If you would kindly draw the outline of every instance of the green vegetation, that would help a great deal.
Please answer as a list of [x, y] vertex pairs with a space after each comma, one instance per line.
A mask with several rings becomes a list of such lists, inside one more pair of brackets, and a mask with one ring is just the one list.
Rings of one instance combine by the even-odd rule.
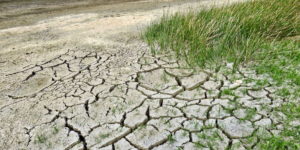
[[[299, 99], [300, 93], [300, 16], [300, 6], [298, 0], [253, 0], [244, 3], [240, 3], [228, 6], [223, 6], [200, 11], [201, 12], [178, 13], [171, 15], [166, 15], [158, 22], [152, 24], [146, 31], [143, 36], [146, 41], [151, 47], [155, 54], [157, 50], [164, 51], [173, 51], [179, 59], [184, 59], [190, 66], [211, 67], [219, 68], [226, 63], [233, 63], [235, 69], [241, 66], [252, 68], [259, 74], [266, 74], [274, 80], [277, 85], [283, 87], [278, 89], [275, 94], [285, 99], [291, 100], [290, 102], [277, 108], [276, 112], [282, 112], [286, 117], [284, 120], [284, 129], [278, 134], [262, 139], [258, 145], [260, 149], [276, 150], [283, 149], [300, 149], [300, 125], [291, 125], [293, 121], [299, 120], [300, 116], [300, 107], [299, 102], [293, 102], [292, 100]], [[246, 83], [255, 81], [257, 87], [263, 87], [270, 84], [275, 84], [268, 79], [259, 80], [253, 79], [247, 79]], [[256, 112], [255, 110], [248, 110], [245, 120], [251, 119]], [[221, 94], [234, 96], [234, 91], [228, 89], [224, 89]], [[205, 147], [200, 143], [194, 143], [199, 147]]]
[[39, 135], [37, 135], [35, 142], [36, 143], [46, 143], [47, 139], [47, 137], [43, 134]]
[[243, 119], [242, 117], [241, 120], [250, 120], [254, 117], [257, 112], [256, 113], [256, 109], [252, 108], [253, 109], [246, 109], [246, 115]]
[[276, 136], [272, 136], [268, 138], [264, 139], [263, 143], [261, 143], [258, 145], [261, 149], [274, 150], [288, 149], [292, 150], [296, 150], [300, 149], [300, 126], [299, 124], [293, 125], [293, 121], [299, 121], [300, 115], [300, 106], [299, 104], [291, 103], [287, 103], [277, 109], [276, 111], [284, 113], [284, 114], [287, 118], [284, 122], [284, 128], [282, 132], [280, 132], [280, 134]]
[[110, 136], [110, 134], [108, 133], [104, 133], [102, 134], [101, 134], [98, 136], [94, 138], [99, 142], [103, 142], [102, 141]]
[[52, 147], [52, 143], [48, 140], [51, 138], [47, 137], [46, 136], [45, 134], [39, 134], [39, 136], [38, 134], [34, 140], [35, 145], [36, 144], [40, 144], [44, 145], [48, 148], [51, 148]]
[[162, 50], [171, 50], [175, 52], [179, 58], [183, 58], [187, 61], [189, 65], [208, 66], [214, 64], [219, 65], [225, 62], [233, 62], [235, 67], [242, 64], [254, 65], [258, 73], [267, 73], [280, 83], [287, 79], [293, 81], [295, 84], [300, 85], [300, 75], [298, 71], [300, 63], [300, 44], [299, 40], [300, 20], [299, 13], [300, 9], [297, 0], [254, 0], [250, 2], [242, 3], [205, 10], [198, 12], [190, 12], [186, 14], [177, 13], [172, 16], [166, 15], [157, 23], [153, 24], [145, 31], [144, 38], [153, 49], [158, 48]]
[[171, 133], [170, 135], [168, 135], [167, 139], [170, 143], [174, 143], [176, 140]]
[[55, 134], [53, 135], [58, 134], [59, 130], [60, 129], [56, 126], [53, 127], [53, 132], [51, 133]]
[[108, 138], [110, 135], [109, 133], [105, 134], [100, 134], [100, 136], [98, 136], [102, 139]]
[[224, 89], [222, 92], [223, 95], [235, 96], [234, 91], [230, 89]]

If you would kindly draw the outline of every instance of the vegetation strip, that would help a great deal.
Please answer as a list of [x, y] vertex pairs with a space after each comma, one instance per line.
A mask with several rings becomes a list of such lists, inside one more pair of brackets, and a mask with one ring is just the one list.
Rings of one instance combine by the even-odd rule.
[[[253, 0], [244, 3], [240, 3], [229, 6], [218, 7], [200, 11], [199, 12], [177, 13], [173, 15], [164, 15], [162, 19], [148, 27], [143, 35], [144, 40], [150, 45], [153, 53], [172, 51], [176, 53], [178, 59], [183, 59], [192, 67], [198, 66], [210, 69], [224, 67], [224, 64], [233, 66], [233, 72], [239, 70], [239, 68], [251, 68], [258, 74], [264, 74], [267, 78], [272, 77], [274, 84], [281, 87], [276, 90], [276, 95], [289, 102], [277, 108], [288, 117], [284, 123], [284, 129], [279, 135], [261, 139], [260, 148], [265, 149], [300, 149], [300, 126], [290, 126], [292, 122], [300, 119], [300, 107], [299, 103], [300, 87], [300, 44], [299, 40], [300, 22], [300, 6], [298, 0]], [[249, 78], [250, 82], [256, 82], [256, 87], [261, 87], [270, 84], [266, 79], [253, 79]], [[225, 89], [222, 94], [227, 94]], [[232, 75], [232, 72], [227, 73]]]

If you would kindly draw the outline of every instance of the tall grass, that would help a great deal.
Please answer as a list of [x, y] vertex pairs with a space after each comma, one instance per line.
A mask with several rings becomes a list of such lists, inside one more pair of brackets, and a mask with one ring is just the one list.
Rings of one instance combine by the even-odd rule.
[[[190, 12], [185, 14], [179, 13], [172, 15], [166, 15], [158, 22], [154, 23], [148, 27], [144, 34], [144, 38], [153, 49], [170, 50], [176, 52], [177, 56], [185, 59], [191, 66], [196, 65], [204, 67], [214, 64], [220, 65], [226, 62], [233, 62], [237, 67], [242, 64], [255, 69], [257, 73], [265, 73], [270, 75], [279, 84], [283, 83], [286, 88], [296, 89], [294, 93], [290, 93], [289, 90], [285, 90], [282, 95], [286, 97], [292, 97], [299, 100], [300, 92], [300, 9], [300, 4], [299, 0], [252, 0], [247, 2], [205, 10], [197, 12]], [[291, 120], [299, 120], [300, 112], [300, 107], [299, 102], [290, 102], [290, 105], [283, 105], [279, 107], [280, 111], [284, 113], [288, 118], [280, 135], [265, 139], [261, 141], [258, 147], [262, 149], [278, 150], [281, 149], [300, 149], [300, 126], [290, 126]]]
[[176, 52], [178, 57], [182, 57], [186, 59], [189, 64], [204, 66], [214, 63], [232, 62], [236, 65], [256, 61], [262, 61], [283, 52], [285, 48], [279, 50], [275, 48], [278, 44], [282, 46], [281, 42], [289, 39], [293, 46], [299, 46], [299, 41], [295, 40], [290, 40], [295, 36], [299, 35], [299, 17], [300, 8], [298, 0], [252, 0], [252, 1], [216, 8], [205, 10], [198, 12], [190, 12], [186, 14], [178, 13], [170, 16], [166, 15], [158, 22], [151, 25], [146, 31], [144, 35], [146, 41], [153, 47], [159, 46], [162, 50], [172, 50]]

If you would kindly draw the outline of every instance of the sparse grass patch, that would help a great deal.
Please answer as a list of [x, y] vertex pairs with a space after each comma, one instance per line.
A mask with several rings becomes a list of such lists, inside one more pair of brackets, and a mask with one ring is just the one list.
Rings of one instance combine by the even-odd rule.
[[288, 97], [291, 93], [290, 92], [287, 88], [282, 88], [276, 91], [277, 93], [277, 95], [284, 97]]
[[235, 96], [234, 91], [230, 89], [225, 89], [222, 91], [222, 95], [224, 95]]
[[256, 109], [252, 108], [253, 109], [250, 108], [245, 110], [247, 111], [245, 112], [246, 114], [247, 115], [243, 118], [241, 118], [242, 122], [244, 120], [250, 120], [254, 117], [257, 112]]
[[102, 139], [108, 138], [110, 135], [109, 133], [105, 134], [101, 134], [99, 137]]
[[296, 150], [300, 149], [300, 125], [292, 125], [293, 120], [294, 121], [299, 121], [300, 115], [300, 105], [296, 103], [287, 103], [276, 109], [276, 111], [283, 113], [286, 117], [286, 118], [283, 125], [283, 130], [278, 134], [280, 135], [274, 135], [265, 139], [258, 145], [261, 149], [272, 150], [279, 150], [283, 149], [292, 150]]
[[264, 87], [265, 86], [269, 84], [267, 83], [269, 83], [267, 79], [263, 79], [265, 80], [258, 80], [256, 81], [256, 85], [260, 87]]
[[101, 142], [105, 139], [111, 136], [110, 135], [109, 133], [102, 133], [104, 134], [100, 134], [100, 135], [95, 137], [95, 139], [99, 142]]
[[35, 143], [46, 143], [47, 139], [47, 138], [44, 134], [40, 134], [39, 136], [38, 134], [35, 140]]
[[283, 150], [287, 149], [296, 150], [300, 148], [298, 144], [298, 147], [297, 144], [283, 139], [284, 138], [278, 137], [273, 136], [273, 137], [270, 138], [265, 141], [267, 142], [258, 146], [262, 149], [269, 150]]
[[167, 138], [170, 143], [174, 143], [176, 140], [171, 133], [170, 136], [169, 134]]
[[51, 132], [55, 135], [58, 134], [59, 130], [60, 129], [56, 126], [53, 127], [53, 132]]

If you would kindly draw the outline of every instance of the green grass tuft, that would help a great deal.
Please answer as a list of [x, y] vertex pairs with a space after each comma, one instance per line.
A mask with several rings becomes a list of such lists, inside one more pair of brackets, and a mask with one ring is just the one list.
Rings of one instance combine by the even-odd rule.
[[235, 67], [241, 64], [252, 64], [254, 63], [259, 73], [268, 73], [280, 83], [285, 80], [288, 79], [300, 86], [300, 75], [298, 71], [294, 71], [297, 66], [299, 70], [300, 60], [299, 32], [300, 30], [300, 6], [298, 0], [253, 0], [248, 2], [204, 10], [199, 12], [190, 12], [186, 14], [178, 13], [171, 15], [165, 15], [160, 21], [149, 26], [143, 36], [146, 41], [154, 50], [158, 48], [162, 50], [171, 50], [175, 52], [179, 58], [183, 58], [187, 61], [189, 65], [207, 66], [213, 64], [221, 65], [225, 62], [233, 62]]
[[151, 45], [158, 44], [162, 49], [167, 48], [174, 50], [179, 54], [185, 56], [202, 65], [211, 60], [216, 60], [221, 57], [235, 62], [242, 62], [252, 60], [254, 55], [260, 55], [260, 53], [271, 52], [275, 52], [270, 47], [273, 43], [285, 38], [295, 36], [299, 34], [299, 19], [297, 15], [298, 10], [297, 9], [297, 0], [257, 0], [245, 3], [237, 4], [230, 6], [218, 8], [214, 8], [196, 13], [192, 12], [185, 14], [178, 13], [172, 16], [164, 16], [159, 23], [154, 24], [148, 28], [145, 34], [147, 42]]

